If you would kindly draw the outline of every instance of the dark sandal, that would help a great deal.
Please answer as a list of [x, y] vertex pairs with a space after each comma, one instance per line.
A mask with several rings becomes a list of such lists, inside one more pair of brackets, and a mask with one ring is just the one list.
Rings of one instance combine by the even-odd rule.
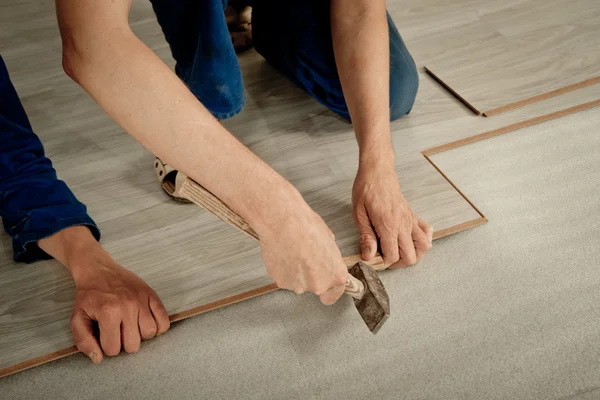
[[248, 6], [243, 7], [238, 12], [234, 6], [228, 5], [225, 10], [225, 15], [232, 42], [236, 53], [241, 53], [253, 47], [252, 32], [251, 20], [252, 18], [252, 8]]

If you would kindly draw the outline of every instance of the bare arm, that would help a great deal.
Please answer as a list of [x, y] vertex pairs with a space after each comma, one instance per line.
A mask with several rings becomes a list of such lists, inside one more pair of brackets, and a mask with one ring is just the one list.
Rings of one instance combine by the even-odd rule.
[[279, 286], [300, 292], [310, 291], [320, 295], [323, 302], [330, 303], [341, 297], [347, 272], [332, 234], [320, 217], [313, 212], [293, 186], [228, 133], [166, 65], [131, 32], [127, 20], [131, 0], [112, 1], [98, 0], [79, 1], [73, 0], [56, 0], [58, 19], [63, 41], [63, 62], [67, 73], [85, 89], [106, 112], [130, 134], [161, 159], [200, 183], [229, 205], [232, 209], [245, 218], [260, 236], [263, 257], [269, 273]]
[[[205, 186], [251, 223], [258, 233], [281, 208], [281, 202], [297, 203], [302, 200], [291, 185], [232, 136], [193, 95], [173, 72], [143, 43], [130, 30], [127, 19], [130, 1], [89, 1], [57, 0], [57, 13], [63, 41], [63, 63], [68, 74], [83, 87], [112, 118], [149, 150], [169, 164]], [[276, 199], [278, 204], [266, 204]], [[231, 183], [227, 185], [218, 184], [225, 181]]]
[[390, 134], [389, 113], [389, 41], [386, 15], [385, 0], [332, 0], [331, 5], [332, 32], [336, 62], [344, 94], [353, 123], [360, 150], [360, 157], [365, 160], [375, 155], [393, 162], [394, 156]]
[[430, 249], [433, 229], [426, 222], [418, 219], [401, 193], [395, 170], [395, 158], [390, 134], [389, 93], [389, 66], [390, 60], [388, 27], [385, 4], [385, 0], [331, 0], [331, 17], [334, 52], [343, 91], [353, 124], [360, 151], [359, 168], [353, 189], [354, 217], [360, 232], [363, 259], [369, 260], [376, 255], [378, 237], [386, 266], [405, 266], [415, 264]]

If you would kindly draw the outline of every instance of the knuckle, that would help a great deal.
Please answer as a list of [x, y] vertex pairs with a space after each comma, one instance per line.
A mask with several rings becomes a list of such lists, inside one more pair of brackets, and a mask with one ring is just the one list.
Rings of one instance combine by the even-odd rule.
[[410, 214], [406, 215], [407, 214], [400, 216], [399, 221], [401, 226], [406, 227], [410, 227], [411, 229], [414, 223], [414, 216]]
[[115, 320], [120, 318], [121, 312], [120, 307], [117, 303], [109, 302], [111, 303], [106, 303], [101, 306], [100, 309], [100, 316], [101, 314], [104, 319], [111, 321]]
[[334, 285], [337, 286], [345, 285], [347, 278], [347, 276], [343, 274], [338, 274], [334, 279]]

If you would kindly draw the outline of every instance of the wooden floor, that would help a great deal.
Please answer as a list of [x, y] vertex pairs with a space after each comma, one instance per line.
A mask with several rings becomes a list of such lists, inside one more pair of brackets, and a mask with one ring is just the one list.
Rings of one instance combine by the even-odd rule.
[[[85, 93], [65, 76], [61, 69], [60, 43], [52, 4], [32, 1], [13, 4], [0, 15], [0, 49], [35, 130], [41, 138], [60, 176], [86, 205], [103, 232], [103, 244], [119, 262], [139, 275], [157, 291], [173, 319], [179, 319], [272, 290], [272, 282], [266, 274], [256, 243], [197, 207], [172, 202], [164, 195], [156, 182], [152, 168], [153, 157], [111, 121]], [[231, 132], [296, 186], [308, 202], [327, 222], [335, 234], [344, 255], [356, 254], [358, 250], [357, 234], [352, 220], [350, 191], [357, 164], [357, 147], [351, 127], [279, 75], [251, 50], [240, 57], [246, 86], [247, 105], [243, 113], [223, 123]], [[392, 124], [398, 174], [403, 192], [417, 213], [433, 225], [439, 237], [486, 222], [484, 218], [424, 155], [449, 143], [454, 147], [466, 142], [473, 136], [481, 138], [563, 115], [566, 101], [578, 107], [566, 111], [573, 112], [598, 105], [600, 85], [594, 85], [557, 97], [527, 106], [489, 119], [476, 116], [422, 71], [422, 63], [417, 54], [429, 53], [431, 44], [415, 47], [406, 39], [422, 72], [420, 90], [412, 114]], [[0, 243], [0, 376], [75, 352], [68, 323], [75, 289], [66, 270], [53, 260], [24, 266], [13, 263], [9, 238], [3, 234]], [[133, 31], [172, 67], [173, 61], [147, 1], [134, 1], [131, 17]], [[407, 27], [410, 38], [420, 32], [418, 22], [449, 14], [424, 7]], [[389, 10], [397, 22], [403, 18], [403, 12], [394, 1]]]
[[[593, 0], [515, 0], [507, 2], [492, 2], [485, 0], [471, 0], [451, 1], [441, 1], [448, 14], [447, 18], [454, 23], [426, 37], [425, 41], [436, 39], [448, 45], [446, 49], [427, 60], [426, 66], [433, 76], [440, 80], [477, 112], [490, 116], [536, 101], [587, 85], [600, 82], [600, 2]], [[464, 11], [462, 15], [455, 14], [459, 9]]]

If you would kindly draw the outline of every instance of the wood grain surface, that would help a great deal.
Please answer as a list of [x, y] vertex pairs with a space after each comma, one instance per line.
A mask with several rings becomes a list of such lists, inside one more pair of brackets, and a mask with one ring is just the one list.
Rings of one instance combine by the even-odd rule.
[[[140, 276], [157, 291], [174, 321], [275, 290], [261, 260], [259, 248], [253, 240], [194, 206], [174, 203], [162, 191], [153, 173], [154, 157], [111, 121], [85, 92], [66, 77], [62, 70], [60, 42], [52, 2], [23, 1], [4, 7], [0, 19], [0, 48], [29, 117], [59, 175], [85, 204], [103, 232], [103, 244], [120, 263]], [[240, 56], [246, 88], [247, 105], [243, 113], [222, 123], [240, 140], [296, 186], [310, 205], [323, 217], [334, 233], [347, 262], [355, 260], [359, 249], [357, 232], [351, 217], [351, 189], [359, 158], [352, 128], [273, 70], [257, 53], [250, 51]], [[427, 149], [542, 116], [563, 109], [564, 104], [554, 101], [561, 97], [582, 104], [597, 98], [597, 84], [491, 118], [477, 117], [444, 89], [423, 74], [417, 101], [411, 114], [391, 124], [397, 159], [396, 167], [403, 192], [419, 216], [433, 224], [436, 239], [486, 222], [486, 218], [420, 153]], [[75, 288], [66, 269], [53, 260], [27, 265], [13, 263], [9, 237], [1, 235], [0, 243], [0, 377], [74, 352], [69, 323]], [[130, 20], [133, 31], [172, 67], [173, 60], [148, 2], [134, 0]], [[440, 18], [452, 25], [459, 17], [440, 6], [435, 14], [427, 7], [420, 13], [409, 7], [413, 17], [407, 27], [408, 36], [415, 38], [419, 32], [436, 31], [430, 21]], [[416, 55], [433, 53], [431, 46], [415, 39], [415, 46], [409, 45]], [[389, 8], [394, 18], [401, 19], [405, 11], [393, 1]]]
[[600, 82], [600, 3], [593, 0], [557, 0], [553, 1], [533, 0], [512, 1], [490, 8], [491, 1], [462, 0], [454, 3], [451, 7], [477, 11], [476, 19], [466, 12], [459, 27], [453, 26], [437, 34], [449, 45], [444, 54], [426, 61], [427, 70], [476, 112], [490, 116]]

